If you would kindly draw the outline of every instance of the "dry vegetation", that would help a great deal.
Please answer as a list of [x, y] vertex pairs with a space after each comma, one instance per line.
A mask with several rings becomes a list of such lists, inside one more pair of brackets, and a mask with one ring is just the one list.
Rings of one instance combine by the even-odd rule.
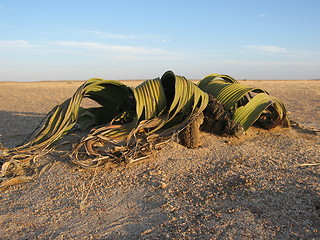
[[[143, 163], [124, 166], [106, 171], [85, 171], [71, 164], [67, 157], [56, 152], [43, 159], [47, 164], [32, 181], [2, 189], [0, 199], [0, 235], [2, 239], [61, 239], [65, 238], [80, 239], [187, 239], [192, 238], [211, 239], [320, 239], [320, 186], [319, 175], [320, 141], [319, 135], [320, 123], [320, 81], [246, 81], [245, 85], [263, 88], [283, 100], [289, 111], [289, 118], [299, 123], [291, 129], [276, 129], [269, 131], [252, 128], [241, 138], [225, 138], [201, 132], [202, 147], [195, 149], [188, 149], [174, 142], [167, 144], [162, 150], [154, 152], [153, 158]], [[22, 142], [32, 131], [51, 108], [72, 95], [82, 82], [60, 82], [18, 83], [2, 82], [0, 86], [0, 142], [7, 147], [12, 147]], [[139, 82], [127, 81], [127, 85], [137, 85]]]

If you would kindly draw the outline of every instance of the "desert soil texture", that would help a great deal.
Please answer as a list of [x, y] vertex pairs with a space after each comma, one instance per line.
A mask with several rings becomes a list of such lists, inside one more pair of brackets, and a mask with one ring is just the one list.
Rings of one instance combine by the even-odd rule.
[[[33, 179], [27, 182], [0, 189], [0, 239], [7, 239], [320, 239], [320, 81], [240, 81], [246, 85], [262, 88], [283, 101], [289, 113], [289, 118], [294, 123], [290, 129], [277, 128], [268, 130], [252, 127], [240, 138], [219, 136], [201, 132], [201, 146], [196, 149], [187, 149], [175, 141], [169, 142], [160, 150], [154, 152], [148, 161], [137, 164], [123, 165], [110, 170], [91, 171], [82, 169], [68, 161], [68, 156], [55, 151], [45, 157], [46, 164]], [[21, 143], [38, 125], [46, 114], [55, 106], [71, 96], [83, 82], [79, 81], [62, 81], [58, 82], [0, 82], [0, 142], [5, 147], [11, 148]], [[126, 85], [135, 86], [140, 81], [123, 81]]]

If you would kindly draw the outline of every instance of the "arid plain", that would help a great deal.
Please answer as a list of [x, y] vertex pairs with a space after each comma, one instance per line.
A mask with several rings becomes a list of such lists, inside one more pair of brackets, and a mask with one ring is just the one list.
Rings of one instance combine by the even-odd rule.
[[[242, 138], [228, 138], [201, 132], [202, 146], [197, 149], [188, 149], [175, 142], [168, 143], [162, 150], [155, 152], [151, 159], [143, 163], [118, 167], [109, 171], [86, 171], [55, 155], [51, 156], [45, 170], [30, 182], [0, 189], [0, 239], [320, 239], [320, 233], [320, 93], [320, 81], [299, 80], [293, 81], [255, 81], [240, 81], [245, 85], [263, 88], [284, 102], [289, 113], [289, 119], [298, 123], [290, 129], [277, 128], [269, 131], [252, 127]], [[55, 106], [72, 95], [83, 81], [62, 81], [60, 82], [0, 82], [0, 141], [2, 145], [9, 148], [20, 144], [38, 125], [46, 114]], [[142, 81], [123, 81], [126, 85], [135, 86]]]

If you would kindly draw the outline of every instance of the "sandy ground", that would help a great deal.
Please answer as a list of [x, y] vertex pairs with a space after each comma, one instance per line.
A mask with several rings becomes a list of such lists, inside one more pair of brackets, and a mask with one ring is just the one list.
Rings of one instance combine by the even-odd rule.
[[[283, 100], [288, 109], [290, 119], [299, 122], [305, 129], [275, 129], [270, 131], [252, 128], [241, 139], [221, 137], [202, 132], [202, 146], [197, 149], [187, 149], [173, 141], [154, 154], [153, 158], [144, 163], [119, 167], [109, 171], [85, 171], [71, 164], [64, 158], [49, 156], [51, 162], [39, 176], [28, 183], [12, 186], [0, 192], [0, 239], [7, 239], [320, 239], [320, 194], [319, 165], [304, 165], [320, 162], [320, 143], [319, 132], [314, 131], [320, 128], [320, 81], [245, 81], [244, 84], [263, 88]], [[22, 83], [0, 82], [0, 142], [7, 147], [12, 147], [22, 142], [32, 131], [51, 108], [72, 95], [82, 82], [56, 82]], [[135, 85], [139, 82], [127, 81], [127, 85]]]

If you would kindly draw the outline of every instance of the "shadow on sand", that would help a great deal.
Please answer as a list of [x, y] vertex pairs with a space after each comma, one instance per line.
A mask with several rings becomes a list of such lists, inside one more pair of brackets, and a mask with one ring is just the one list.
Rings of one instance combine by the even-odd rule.
[[0, 111], [0, 142], [4, 147], [11, 148], [22, 144], [27, 137], [35, 130], [44, 118], [45, 114], [29, 112], [16, 112]]

